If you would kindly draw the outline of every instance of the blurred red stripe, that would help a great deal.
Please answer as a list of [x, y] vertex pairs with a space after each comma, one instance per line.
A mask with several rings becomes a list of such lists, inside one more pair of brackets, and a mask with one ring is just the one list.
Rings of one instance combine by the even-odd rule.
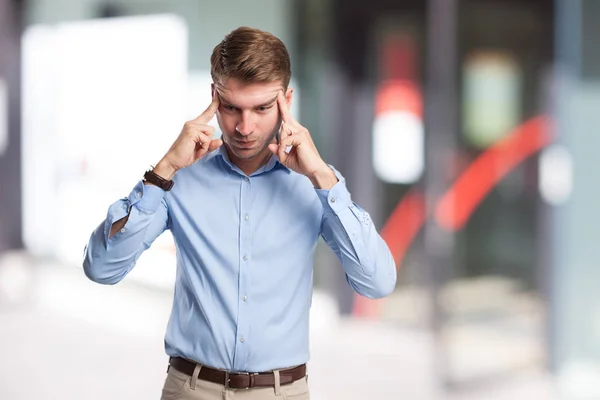
[[[510, 172], [526, 159], [551, 143], [550, 118], [541, 116], [529, 120], [518, 127], [501, 140], [486, 150], [460, 175], [456, 182], [438, 202], [435, 211], [436, 222], [445, 229], [455, 231], [463, 228], [476, 208], [496, 185]], [[426, 215], [424, 194], [413, 188], [398, 204], [381, 230], [381, 234], [391, 251], [398, 268], [402, 265], [404, 258], [414, 239], [425, 222]], [[353, 316], [365, 318], [379, 318], [384, 300], [371, 300], [359, 295], [354, 295]]]
[[450, 231], [458, 230], [464, 227], [473, 212], [494, 187], [509, 173], [525, 160], [552, 142], [549, 127], [549, 119], [545, 117], [536, 117], [519, 126], [508, 135], [485, 151], [463, 172], [449, 191], [438, 201], [435, 211], [435, 217], [437, 224]]

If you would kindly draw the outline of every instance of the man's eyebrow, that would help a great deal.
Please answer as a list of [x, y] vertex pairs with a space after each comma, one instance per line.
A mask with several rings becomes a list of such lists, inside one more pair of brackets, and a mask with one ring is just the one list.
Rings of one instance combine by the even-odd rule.
[[274, 98], [262, 104], [257, 106], [257, 108], [262, 107], [268, 106], [269, 105], [276, 101], [278, 96], [276, 95]]
[[224, 96], [217, 91], [217, 94], [219, 98], [220, 103], [225, 103], [229, 105], [231, 105], [231, 101], [230, 103], [225, 97], [224, 99]]

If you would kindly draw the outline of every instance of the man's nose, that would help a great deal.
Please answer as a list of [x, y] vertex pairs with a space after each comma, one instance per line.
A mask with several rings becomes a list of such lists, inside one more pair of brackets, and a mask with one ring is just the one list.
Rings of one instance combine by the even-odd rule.
[[237, 131], [244, 136], [246, 136], [250, 134], [254, 131], [254, 123], [253, 123], [251, 115], [248, 114], [250, 113], [243, 113], [239, 122], [236, 127]]

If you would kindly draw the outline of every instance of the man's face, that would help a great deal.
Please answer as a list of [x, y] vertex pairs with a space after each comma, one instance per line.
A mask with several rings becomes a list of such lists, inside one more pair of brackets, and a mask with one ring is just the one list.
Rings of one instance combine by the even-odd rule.
[[[276, 82], [245, 84], [234, 78], [230, 78], [224, 82], [212, 85], [221, 100], [217, 115], [217, 119], [223, 135], [222, 139], [228, 146], [232, 155], [241, 160], [247, 160], [257, 157], [264, 157], [269, 150], [267, 146], [272, 143], [278, 132], [281, 124], [281, 119], [277, 101], [278, 92], [284, 90], [280, 81]], [[291, 101], [291, 89], [287, 89], [286, 98], [289, 105]]]

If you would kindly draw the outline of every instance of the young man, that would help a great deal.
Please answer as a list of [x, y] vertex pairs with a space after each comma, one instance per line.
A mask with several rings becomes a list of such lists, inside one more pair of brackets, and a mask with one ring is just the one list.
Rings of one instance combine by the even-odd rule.
[[[322, 160], [308, 131], [288, 113], [294, 90], [288, 87], [291, 75], [289, 55], [283, 43], [271, 34], [242, 26], [232, 32], [214, 49], [211, 59], [213, 101], [201, 115], [185, 124], [178, 138], [152, 171], [147, 172], [129, 195], [110, 206], [106, 220], [92, 233], [83, 264], [86, 275], [96, 283], [116, 284], [133, 268], [139, 256], [166, 228], [172, 232], [177, 248], [177, 269], [173, 307], [165, 338], [165, 346], [171, 362], [162, 395], [163, 399], [256, 399], [309, 398], [305, 364], [309, 358], [309, 321], [313, 279], [313, 256], [318, 239], [321, 235], [340, 259], [349, 284], [364, 297], [379, 298], [393, 291], [396, 281], [395, 263], [387, 246], [375, 229], [367, 213], [351, 201], [342, 176]], [[223, 134], [222, 139], [212, 139], [213, 129], [208, 124], [215, 114]]]

